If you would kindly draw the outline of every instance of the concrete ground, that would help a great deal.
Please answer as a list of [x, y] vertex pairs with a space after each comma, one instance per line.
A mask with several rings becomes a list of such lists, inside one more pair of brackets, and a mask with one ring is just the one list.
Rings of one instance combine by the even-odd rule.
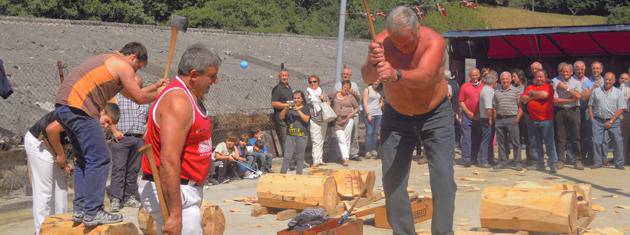
[[[630, 209], [615, 208], [618, 206], [630, 206], [630, 170], [623, 171], [610, 168], [594, 170], [588, 169], [580, 171], [566, 167], [553, 176], [543, 172], [531, 171], [520, 173], [513, 170], [502, 170], [482, 169], [474, 167], [466, 168], [459, 166], [455, 166], [455, 176], [458, 187], [454, 225], [456, 230], [471, 230], [479, 227], [479, 204], [482, 191], [485, 186], [509, 186], [519, 181], [570, 183], [587, 183], [593, 186], [593, 203], [604, 207], [605, 211], [599, 212], [590, 227], [596, 228], [613, 227], [630, 234]], [[227, 184], [214, 186], [207, 186], [204, 191], [204, 198], [211, 203], [219, 204], [226, 216], [226, 234], [273, 234], [285, 228], [288, 221], [276, 221], [274, 215], [267, 215], [255, 218], [250, 216], [251, 207], [240, 202], [224, 201], [238, 197], [249, 196], [255, 196], [256, 180], [243, 180]], [[34, 233], [30, 207], [8, 213], [0, 214], [0, 234], [30, 234]], [[430, 194], [428, 165], [419, 165], [414, 162], [411, 169], [412, 174], [409, 188], [421, 194]], [[377, 176], [375, 190], [381, 190], [382, 186], [380, 179], [380, 160], [364, 160], [360, 162], [351, 161], [349, 169], [374, 170]], [[369, 225], [364, 225], [364, 234], [391, 234], [391, 230], [379, 229]], [[137, 209], [126, 208], [122, 211], [126, 216], [126, 220], [137, 223]], [[429, 232], [430, 222], [424, 222], [416, 226], [418, 232]], [[461, 180], [460, 177], [472, 177], [485, 179], [485, 182], [472, 182]], [[329, 163], [323, 168], [341, 168], [339, 164]], [[275, 158], [274, 169], [279, 169], [280, 160]], [[237, 212], [230, 212], [233, 208]]]

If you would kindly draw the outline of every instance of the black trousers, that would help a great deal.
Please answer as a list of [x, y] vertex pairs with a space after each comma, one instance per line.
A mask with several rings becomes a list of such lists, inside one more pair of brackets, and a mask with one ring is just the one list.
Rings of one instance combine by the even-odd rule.
[[[556, 150], [559, 161], [566, 163], [572, 162], [573, 160], [578, 161], [582, 161], [583, 157], [581, 149], [580, 136], [580, 124], [579, 107], [567, 108], [562, 108], [556, 107], [555, 114], [556, 142]], [[566, 156], [566, 152], [568, 144], [574, 147], [574, 151], [572, 155], [575, 159], [568, 159]]]
[[111, 147], [112, 157], [112, 166], [110, 184], [109, 190], [110, 198], [117, 198], [123, 202], [131, 196], [135, 196], [138, 191], [138, 173], [140, 169], [140, 161], [141, 153], [137, 150], [144, 145], [144, 139], [132, 136], [126, 136], [117, 143], [114, 142]]

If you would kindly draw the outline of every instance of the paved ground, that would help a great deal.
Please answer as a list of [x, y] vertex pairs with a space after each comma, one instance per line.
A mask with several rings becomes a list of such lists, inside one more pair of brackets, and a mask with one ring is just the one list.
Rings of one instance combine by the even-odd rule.
[[[630, 209], [619, 209], [614, 206], [621, 205], [630, 206], [630, 170], [622, 171], [610, 168], [595, 170], [587, 169], [582, 171], [566, 168], [560, 170], [559, 175], [553, 176], [542, 172], [528, 171], [523, 174], [512, 170], [497, 171], [473, 167], [469, 168], [455, 166], [455, 174], [458, 186], [458, 190], [456, 200], [455, 229], [468, 230], [479, 227], [479, 204], [481, 192], [485, 186], [494, 185], [509, 186], [518, 181], [588, 183], [593, 185], [593, 203], [602, 206], [607, 210], [597, 213], [597, 217], [591, 226], [595, 228], [612, 227], [617, 228], [630, 234]], [[238, 202], [224, 202], [224, 200], [244, 196], [255, 196], [256, 180], [242, 180], [223, 185], [206, 187], [204, 197], [209, 202], [219, 204], [225, 213], [227, 222], [226, 234], [274, 234], [285, 227], [288, 221], [276, 221], [274, 215], [268, 215], [256, 218], [250, 216], [251, 207]], [[0, 214], [0, 234], [28, 234], [34, 232], [29, 208], [11, 213]], [[429, 179], [427, 165], [419, 165], [414, 163], [412, 167], [412, 175], [409, 187], [423, 195], [429, 188]], [[375, 189], [381, 189], [380, 174], [380, 162], [376, 160], [365, 160], [360, 162], [351, 161], [350, 168], [366, 170], [375, 170], [377, 177]], [[369, 225], [364, 225], [365, 234], [391, 234], [391, 230], [379, 229]], [[124, 209], [128, 221], [136, 222], [136, 209]], [[473, 177], [485, 179], [485, 182], [468, 182], [460, 180], [459, 177]], [[418, 232], [429, 231], [430, 223], [426, 222], [417, 225]], [[339, 164], [329, 164], [325, 168], [340, 168]], [[279, 168], [280, 160], [276, 158], [274, 168]], [[472, 186], [479, 187], [479, 191], [469, 190]], [[236, 208], [238, 212], [229, 212]]]

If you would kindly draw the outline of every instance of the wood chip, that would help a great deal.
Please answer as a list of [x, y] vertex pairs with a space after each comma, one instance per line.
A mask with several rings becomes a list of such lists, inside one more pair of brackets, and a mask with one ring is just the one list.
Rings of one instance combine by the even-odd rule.
[[233, 201], [229, 199], [226, 199], [222, 201], [225, 203], [233, 202]]
[[630, 209], [630, 206], [622, 205], [616, 205], [615, 208], [625, 209], [623, 210], [627, 209]]
[[593, 204], [592, 207], [593, 210], [598, 212], [602, 212], [606, 210], [607, 209], [603, 207], [603, 206], [595, 204]]
[[480, 182], [484, 182], [487, 180], [482, 178], [468, 177], [459, 177], [459, 179], [463, 181]]
[[259, 228], [264, 227], [260, 224], [256, 224], [256, 227]]
[[477, 176], [481, 174], [478, 170], [474, 170], [476, 171], [473, 171], [473, 175]]
[[482, 190], [479, 188], [474, 186], [472, 187], [465, 191], [470, 192], [476, 192]]
[[602, 198], [615, 198], [619, 196], [616, 195], [603, 195]]
[[235, 213], [235, 212], [239, 212], [239, 210], [235, 208], [231, 209], [230, 208], [230, 212]]

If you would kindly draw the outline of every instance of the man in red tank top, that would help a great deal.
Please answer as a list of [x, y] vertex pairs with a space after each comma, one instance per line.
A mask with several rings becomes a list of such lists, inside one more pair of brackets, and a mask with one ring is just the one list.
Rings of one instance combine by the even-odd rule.
[[139, 189], [143, 205], [156, 220], [160, 231], [164, 234], [202, 234], [200, 208], [203, 196], [203, 185], [210, 169], [210, 161], [212, 152], [211, 135], [211, 121], [202, 103], [199, 102], [208, 91], [209, 87], [216, 82], [221, 59], [214, 53], [201, 44], [195, 44], [188, 48], [182, 56], [178, 68], [178, 74], [160, 94], [151, 108], [147, 125], [147, 132], [146, 143], [152, 145], [165, 194], [165, 199], [170, 214], [168, 220], [164, 221], [161, 215], [152, 173], [146, 155], [142, 159], [143, 176], [139, 184]]

